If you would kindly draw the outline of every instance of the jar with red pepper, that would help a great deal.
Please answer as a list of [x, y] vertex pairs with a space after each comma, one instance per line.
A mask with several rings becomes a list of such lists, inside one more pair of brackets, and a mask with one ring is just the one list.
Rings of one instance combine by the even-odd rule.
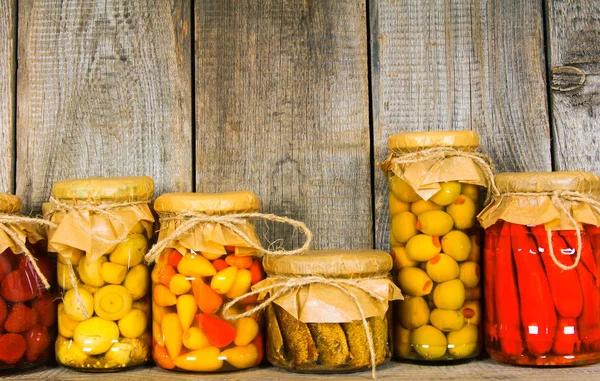
[[600, 218], [600, 178], [593, 174], [584, 172], [555, 172], [551, 173], [502, 173], [494, 177], [499, 192], [478, 217], [485, 230], [484, 261], [485, 303], [484, 336], [486, 349], [492, 358], [505, 363], [545, 366], [577, 365], [594, 363], [600, 361]]
[[480, 208], [480, 195], [491, 180], [492, 174], [488, 157], [478, 152], [479, 136], [471, 131], [447, 131], [400, 134], [391, 136], [387, 143], [392, 154], [380, 165], [389, 179], [390, 242], [396, 280], [406, 299], [396, 303], [394, 310], [394, 352], [397, 357], [426, 361], [431, 360], [454, 360], [476, 357], [482, 348], [480, 323], [481, 319], [480, 249], [481, 231], [475, 217]]
[[151, 275], [152, 289], [153, 358], [158, 366], [164, 369], [194, 372], [219, 372], [250, 368], [259, 364], [263, 358], [264, 349], [262, 327], [262, 314], [254, 313], [230, 321], [224, 307], [227, 303], [237, 298], [242, 299], [228, 310], [231, 316], [242, 314], [256, 306], [257, 296], [241, 298], [250, 291], [251, 286], [264, 278], [261, 262], [256, 249], [260, 244], [252, 223], [246, 216], [258, 210], [260, 201], [254, 193], [246, 191], [215, 194], [187, 193], [175, 193], [163, 194], [155, 200], [154, 207], [160, 218], [159, 240], [146, 257], [149, 262], [155, 262]]
[[53, 358], [53, 345], [57, 330], [56, 325], [57, 318], [55, 298], [56, 279], [54, 262], [46, 253], [46, 235], [42, 225], [37, 219], [25, 217], [17, 213], [21, 210], [21, 199], [16, 196], [0, 193], [0, 370], [26, 368], [42, 364]]

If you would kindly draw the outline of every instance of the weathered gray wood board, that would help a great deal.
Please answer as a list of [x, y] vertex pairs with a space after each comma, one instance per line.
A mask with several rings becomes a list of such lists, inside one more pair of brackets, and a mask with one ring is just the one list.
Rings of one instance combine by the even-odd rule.
[[52, 184], [58, 180], [75, 177], [129, 175], [151, 175], [156, 182], [158, 193], [168, 191], [187, 191], [192, 189], [191, 126], [191, 49], [190, 2], [177, 0], [132, 2], [123, 0], [93, 1], [80, 0], [63, 2], [25, 0], [19, 2], [17, 141], [17, 194], [22, 197], [26, 208], [40, 209], [42, 202], [48, 199]]
[[[559, 381], [600, 380], [600, 364], [576, 367], [567, 367], [551, 369], [547, 368], [522, 367], [503, 364], [489, 358], [475, 360], [464, 364], [446, 365], [422, 365], [392, 361], [377, 368], [377, 380], [403, 380], [407, 381], [420, 380], [424, 381], [485, 380], [534, 380]], [[267, 367], [255, 368], [239, 372], [200, 374], [174, 372], [148, 366], [129, 371], [105, 374], [97, 373], [92, 374], [80, 373], [59, 367], [53, 368], [46, 368], [42, 371], [30, 371], [25, 374], [12, 376], [10, 379], [20, 380], [103, 381], [142, 381], [155, 380], [170, 381], [205, 380], [232, 380], [265, 381], [286, 380], [290, 381], [311, 380], [360, 380], [365, 381], [371, 379], [371, 373], [367, 371], [347, 374], [302, 374], [289, 372], [273, 367]]]
[[[389, 135], [405, 132], [472, 129], [481, 135], [481, 144], [493, 159], [499, 171], [513, 170], [520, 171], [551, 170], [551, 153], [545, 82], [543, 39], [543, 16], [541, 3], [524, 1], [498, 2], [460, 1], [376, 0], [371, 3], [371, 39], [374, 155], [377, 162], [387, 157], [386, 143]], [[387, 182], [382, 173], [375, 168], [375, 239], [377, 248], [389, 249], [389, 221], [387, 201]]]
[[14, 123], [15, 91], [15, 67], [16, 59], [15, 55], [16, 23], [16, 10], [14, 0], [0, 1], [0, 153], [0, 192], [13, 193], [13, 181], [14, 173], [13, 169], [14, 159]]
[[549, 65], [551, 72], [551, 90], [552, 114], [554, 138], [553, 142], [554, 152], [553, 158], [556, 170], [584, 170], [600, 174], [600, 3], [595, 0], [579, 0], [575, 1], [561, 0], [547, 0], [548, 26]]
[[[369, 124], [368, 114], [367, 25], [365, 0], [254, 1], [210, 0], [196, 2], [195, 16], [196, 136], [196, 179], [198, 192], [219, 192], [246, 189], [254, 191], [262, 200], [262, 211], [304, 220], [315, 234], [314, 248], [371, 248], [372, 240]], [[272, 241], [284, 237], [289, 230], [279, 225], [269, 226], [268, 239]], [[302, 240], [301, 236], [293, 239], [295, 244]]]

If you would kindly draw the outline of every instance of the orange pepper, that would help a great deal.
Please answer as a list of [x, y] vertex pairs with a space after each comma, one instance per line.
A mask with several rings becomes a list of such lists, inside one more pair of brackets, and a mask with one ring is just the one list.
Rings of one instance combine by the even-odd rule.
[[234, 253], [235, 251], [235, 246], [231, 245], [226, 245], [228, 246], [224, 246], [225, 250], [229, 253]]
[[223, 348], [226, 347], [234, 341], [236, 333], [234, 328], [231, 324], [224, 320], [207, 314], [197, 314], [196, 319], [205, 333], [207, 338], [211, 344], [219, 348]]
[[154, 287], [153, 294], [153, 299], [155, 303], [159, 306], [164, 307], [175, 305], [177, 301], [177, 296], [170, 291], [167, 287], [161, 284], [159, 284]]
[[252, 264], [248, 269], [251, 273], [251, 284], [253, 285], [257, 283], [263, 279], [263, 273], [261, 265], [258, 258], [254, 258], [254, 260]]
[[217, 272], [229, 267], [229, 265], [222, 259], [217, 259], [212, 262], [213, 267], [215, 268]]
[[240, 256], [233, 254], [229, 254], [225, 259], [226, 263], [239, 269], [247, 269], [249, 268], [254, 264], [253, 257], [249, 256]]
[[192, 291], [198, 305], [201, 311], [206, 314], [211, 314], [217, 311], [221, 306], [223, 301], [220, 295], [218, 294], [208, 285], [199, 277], [192, 281]]
[[256, 336], [252, 342], [256, 347], [258, 352], [258, 355], [257, 360], [254, 365], [258, 365], [262, 362], [264, 355], [264, 343], [262, 333], [259, 331], [258, 335]]
[[175, 365], [173, 361], [169, 355], [166, 347], [155, 344], [153, 348], [152, 354], [155, 362], [158, 366], [164, 369], [174, 369]]
[[173, 268], [177, 268], [177, 266], [183, 255], [176, 250], [174, 249], [173, 249], [169, 252], [168, 257], [168, 261], [169, 265], [173, 267]]
[[159, 282], [169, 288], [171, 279], [177, 272], [173, 266], [169, 265], [164, 265], [159, 272], [158, 277]]

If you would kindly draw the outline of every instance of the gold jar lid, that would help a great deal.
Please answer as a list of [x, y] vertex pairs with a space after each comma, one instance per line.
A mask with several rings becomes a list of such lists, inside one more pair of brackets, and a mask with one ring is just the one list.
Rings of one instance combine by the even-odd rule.
[[253, 192], [247, 191], [235, 191], [237, 192], [215, 193], [169, 193], [159, 196], [154, 203], [154, 208], [157, 213], [176, 213], [184, 211], [190, 211], [211, 214], [221, 214], [258, 211], [260, 207], [260, 202], [257, 196]]
[[502, 193], [524, 192], [525, 193], [543, 193], [557, 191], [570, 191], [582, 193], [598, 193], [600, 190], [600, 178], [596, 175], [592, 173], [580, 171], [564, 171], [562, 172], [536, 172], [500, 173], [495, 175], [494, 179], [499, 191]]
[[72, 179], [60, 181], [54, 184], [52, 191], [52, 196], [58, 199], [66, 201], [72, 200], [83, 201], [111, 201], [115, 202], [142, 201], [150, 200], [154, 192], [154, 183], [152, 178], [147, 176], [142, 176], [138, 177], [117, 177]]
[[22, 201], [20, 197], [13, 195], [4, 193], [0, 193], [0, 213], [13, 213], [21, 211], [22, 206]]
[[278, 256], [265, 256], [263, 259], [263, 268], [269, 276], [308, 276], [312, 275], [336, 278], [354, 278], [380, 276], [385, 276], [392, 268], [393, 264], [391, 256], [387, 252], [376, 250], [310, 250], [300, 255]]
[[450, 147], [463, 150], [476, 149], [479, 145], [479, 135], [473, 131], [469, 130], [462, 130], [460, 131], [440, 131], [426, 132], [408, 133], [391, 135], [388, 139], [388, 149], [395, 153], [404, 153], [417, 151], [421, 149], [433, 147]]

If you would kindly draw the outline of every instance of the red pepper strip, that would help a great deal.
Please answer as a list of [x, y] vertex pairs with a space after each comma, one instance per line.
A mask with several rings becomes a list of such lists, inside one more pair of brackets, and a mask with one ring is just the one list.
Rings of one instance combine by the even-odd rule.
[[[539, 225], [530, 228], [535, 237], [539, 251], [546, 273], [555, 307], [559, 315], [564, 318], [575, 318], [580, 315], [583, 307], [583, 298], [581, 290], [579, 278], [575, 269], [566, 271], [558, 267], [554, 262], [549, 253], [547, 232], [544, 225]], [[556, 232], [552, 232], [552, 243], [556, 259], [562, 264], [566, 266], [571, 266], [574, 261], [573, 256], [562, 254], [567, 247], [563, 239]]]
[[589, 238], [594, 256], [596, 264], [600, 264], [600, 228], [593, 225], [583, 224], [585, 231]]
[[557, 318], [549, 285], [536, 244], [526, 226], [518, 224], [510, 224], [511, 245], [516, 266], [521, 304], [521, 317], [525, 333], [525, 338], [528, 351], [535, 356], [540, 356], [550, 351], [557, 324]]
[[557, 327], [552, 348], [553, 353], [560, 355], [571, 355], [579, 351], [580, 345], [581, 343], [578, 336], [577, 326], [577, 322], [575, 318], [570, 318], [558, 317]]
[[514, 268], [514, 261], [511, 251], [509, 228], [509, 223], [503, 222], [500, 235], [497, 239], [497, 249], [495, 253], [494, 270], [494, 299], [487, 301], [486, 305], [491, 303], [495, 304], [498, 333], [500, 340], [500, 347], [503, 352], [510, 355], [521, 355], [524, 349], [521, 331], [521, 321], [519, 313], [519, 300], [516, 275]]
[[485, 331], [492, 341], [498, 340], [498, 330], [496, 316], [494, 293], [494, 266], [496, 254], [496, 250], [500, 250], [498, 247], [499, 236], [502, 225], [502, 221], [498, 221], [493, 225], [487, 228], [485, 233], [483, 265], [485, 288], [484, 286], [485, 308], [486, 319], [485, 322]]
[[[580, 261], [585, 267], [593, 276], [597, 286], [600, 286], [600, 270], [597, 266], [591, 246], [589, 238], [582, 230], [581, 235], [582, 247]], [[578, 246], [577, 239], [577, 232], [573, 230], [563, 230], [559, 231], [560, 235], [567, 241], [567, 243], [572, 249], [577, 250]]]

